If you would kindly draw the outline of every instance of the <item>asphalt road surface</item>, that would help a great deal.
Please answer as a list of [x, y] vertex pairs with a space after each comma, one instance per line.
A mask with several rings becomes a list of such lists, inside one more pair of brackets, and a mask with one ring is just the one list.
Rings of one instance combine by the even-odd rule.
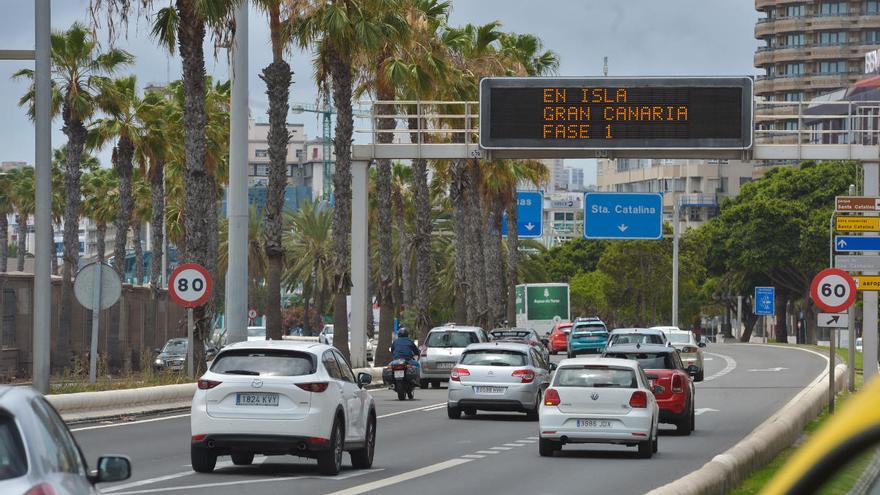
[[346, 468], [338, 477], [319, 476], [316, 461], [289, 456], [256, 458], [253, 466], [234, 467], [228, 457], [221, 457], [213, 474], [195, 474], [189, 466], [189, 415], [180, 413], [126, 422], [75, 425], [71, 428], [92, 465], [100, 454], [126, 454], [132, 459], [133, 475], [128, 482], [101, 485], [102, 492], [118, 495], [149, 494], [334, 494], [339, 495], [372, 494], [404, 495], [455, 494], [639, 494], [669, 482], [696, 469], [736, 443], [822, 373], [827, 361], [817, 354], [797, 349], [757, 345], [715, 344], [706, 349], [706, 380], [696, 386], [696, 431], [687, 437], [674, 436], [670, 425], [659, 440], [659, 453], [649, 460], [636, 459], [636, 449], [609, 445], [568, 446], [553, 458], [538, 457], [536, 422], [526, 421], [524, 414], [483, 413], [451, 422], [445, 412], [446, 389], [416, 390], [415, 401], [399, 401], [387, 390], [374, 390], [379, 420], [374, 469], [363, 471]]

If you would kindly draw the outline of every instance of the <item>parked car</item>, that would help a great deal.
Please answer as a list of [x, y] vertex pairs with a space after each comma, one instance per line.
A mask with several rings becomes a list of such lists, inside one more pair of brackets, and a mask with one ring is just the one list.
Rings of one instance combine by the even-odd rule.
[[247, 341], [251, 342], [256, 341], [262, 341], [266, 340], [266, 326], [248, 326], [247, 331]]
[[537, 420], [543, 390], [549, 382], [551, 372], [555, 367], [535, 347], [525, 343], [515, 342], [494, 342], [470, 345], [466, 348], [459, 361], [451, 371], [447, 404], [448, 418], [459, 419], [462, 412], [470, 416], [475, 415], [477, 410], [496, 411], [514, 411], [525, 412], [530, 419]]
[[567, 351], [568, 357], [571, 358], [583, 353], [601, 353], [607, 345], [609, 333], [606, 325], [600, 320], [596, 318], [588, 319], [576, 319], [568, 336]]
[[[333, 346], [334, 328], [334, 324], [326, 324], [318, 336], [318, 342], [328, 345]], [[374, 356], [376, 343], [374, 339], [367, 339], [366, 346], [366, 356], [368, 361], [372, 362]], [[350, 351], [351, 345], [351, 341], [349, 338], [348, 342]]]
[[421, 354], [419, 359], [420, 369], [420, 388], [426, 388], [431, 384], [439, 388], [440, 382], [449, 380], [451, 371], [458, 361], [465, 348], [472, 344], [487, 342], [489, 337], [482, 328], [470, 326], [459, 326], [452, 324], [447, 324], [430, 330], [423, 343], [420, 347]]
[[649, 344], [670, 345], [667, 334], [656, 328], [618, 328], [611, 331], [608, 341], [607, 346], [622, 344]]
[[662, 392], [661, 387], [652, 384], [637, 362], [632, 360], [591, 357], [563, 360], [556, 371], [551, 385], [545, 392], [539, 414], [539, 455], [550, 456], [567, 444], [582, 443], [603, 443], [620, 444], [637, 447], [639, 458], [650, 458], [658, 450], [658, 426], [660, 419], [660, 410], [653, 394]]
[[[153, 363], [153, 368], [157, 371], [171, 370], [174, 371], [182, 371], [186, 364], [188, 344], [188, 338], [174, 338], [168, 340], [164, 346], [160, 349], [154, 349], [155, 357]], [[212, 346], [205, 344], [205, 351], [206, 360], [210, 361], [216, 356], [217, 350]]]
[[99, 493], [94, 485], [98, 483], [123, 481], [131, 476], [131, 465], [129, 459], [123, 456], [103, 456], [98, 459], [96, 472], [91, 473], [78, 445], [64, 422], [53, 407], [33, 388], [21, 386], [0, 386], [0, 493], [11, 494], [81, 495]]
[[516, 342], [520, 342], [525, 343], [533, 347], [540, 352], [546, 362], [550, 362], [550, 353], [545, 343], [546, 339], [542, 339], [534, 329], [514, 327], [515, 328], [501, 328], [495, 329], [490, 332], [490, 338], [495, 341]]
[[689, 435], [695, 428], [695, 389], [692, 378], [699, 372], [694, 364], [685, 369], [677, 350], [673, 347], [656, 344], [622, 344], [609, 347], [605, 352], [604, 356], [609, 358], [626, 359], [637, 361], [654, 385], [659, 385], [664, 389], [655, 395], [660, 409], [660, 422], [675, 424], [677, 433], [681, 435]]
[[220, 352], [207, 372], [199, 379], [191, 410], [191, 461], [194, 472], [213, 472], [218, 455], [231, 455], [234, 465], [250, 465], [256, 455], [293, 455], [317, 459], [319, 472], [334, 475], [341, 471], [343, 451], [350, 451], [352, 465], [359, 469], [370, 468], [373, 461], [376, 433], [376, 412], [373, 398], [364, 387], [371, 382], [371, 375], [362, 372], [356, 375], [337, 349], [321, 343], [282, 341], [243, 342], [229, 345]]
[[696, 382], [704, 380], [704, 357], [701, 347], [705, 347], [706, 344], [697, 342], [692, 332], [681, 330], [674, 330], [667, 333], [670, 343], [677, 349], [685, 367], [695, 365], [698, 367], [698, 371], [694, 378]]
[[548, 336], [548, 347], [551, 354], [554, 354], [568, 351], [568, 334], [570, 333], [572, 326], [572, 322], [561, 322], [556, 324]]

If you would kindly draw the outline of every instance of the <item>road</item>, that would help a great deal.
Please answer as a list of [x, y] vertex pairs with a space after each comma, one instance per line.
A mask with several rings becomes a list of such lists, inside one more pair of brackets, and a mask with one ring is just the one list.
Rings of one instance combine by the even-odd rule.
[[736, 443], [819, 375], [827, 363], [821, 356], [797, 349], [755, 345], [714, 344], [707, 348], [706, 381], [697, 384], [697, 429], [690, 437], [679, 437], [666, 430], [659, 440], [659, 453], [651, 460], [636, 459], [635, 449], [608, 445], [570, 446], [553, 458], [540, 458], [537, 451], [537, 422], [528, 422], [522, 414], [483, 414], [451, 422], [445, 412], [446, 389], [416, 390], [416, 400], [400, 402], [386, 390], [374, 390], [379, 418], [377, 446], [374, 469], [367, 471], [347, 470], [335, 477], [319, 476], [315, 461], [290, 457], [256, 458], [254, 466], [233, 467], [228, 457], [222, 457], [214, 474], [194, 474], [189, 467], [189, 416], [183, 413], [120, 423], [74, 425], [72, 429], [91, 464], [102, 453], [126, 454], [132, 458], [133, 476], [129, 481], [101, 486], [103, 492], [121, 495], [155, 493], [184, 494], [320, 494], [353, 495], [363, 493], [395, 495], [460, 493], [561, 494], [640, 494], [685, 475]]

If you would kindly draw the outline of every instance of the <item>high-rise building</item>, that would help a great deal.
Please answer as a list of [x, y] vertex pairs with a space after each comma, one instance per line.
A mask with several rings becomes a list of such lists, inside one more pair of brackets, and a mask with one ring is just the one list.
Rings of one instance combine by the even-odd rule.
[[581, 168], [570, 168], [570, 182], [569, 186], [571, 191], [585, 191], [584, 180], [584, 170]]
[[569, 190], [569, 174], [568, 169], [565, 168], [563, 159], [553, 159], [551, 160], [543, 160], [550, 170], [551, 179], [550, 190], [555, 191], [560, 190], [565, 191]]
[[[762, 42], [754, 57], [754, 66], [765, 71], [765, 75], [758, 75], [754, 94], [769, 101], [796, 101], [811, 100], [817, 96], [853, 84], [864, 72], [864, 55], [880, 46], [880, 0], [857, 0], [835, 1], [805, 0], [755, 0], [756, 9], [763, 14], [755, 26], [755, 37]], [[770, 128], [782, 126], [796, 126], [796, 121], [771, 123]]]

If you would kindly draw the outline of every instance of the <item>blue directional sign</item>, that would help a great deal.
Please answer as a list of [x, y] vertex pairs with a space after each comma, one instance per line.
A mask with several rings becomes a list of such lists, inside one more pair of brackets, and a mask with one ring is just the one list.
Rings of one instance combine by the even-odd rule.
[[864, 251], [880, 251], [880, 237], [845, 236], [835, 236], [835, 249], [839, 252]]
[[755, 287], [754, 304], [754, 314], [761, 316], [771, 316], [775, 314], [775, 287]]
[[584, 199], [585, 210], [584, 227], [584, 239], [641, 239], [654, 240], [663, 238], [662, 223], [663, 197], [661, 193], [602, 193], [586, 192]]
[[[520, 238], [540, 238], [543, 234], [543, 194], [539, 191], [517, 191], [517, 233]], [[505, 211], [502, 218], [501, 229], [502, 235], [507, 236], [507, 216]]]

